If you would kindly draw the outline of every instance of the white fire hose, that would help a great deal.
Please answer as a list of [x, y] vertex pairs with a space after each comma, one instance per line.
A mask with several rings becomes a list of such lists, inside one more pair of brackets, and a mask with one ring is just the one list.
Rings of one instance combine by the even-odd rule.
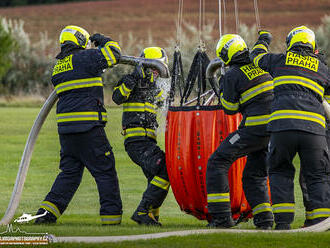
[[57, 92], [53, 91], [48, 98], [41, 109], [32, 127], [26, 143], [19, 167], [19, 170], [17, 175], [15, 184], [9, 204], [4, 216], [0, 221], [0, 225], [6, 225], [10, 223], [14, 215], [19, 204], [20, 199], [23, 189], [26, 177], [31, 159], [33, 150], [39, 133], [41, 128], [49, 113], [58, 98], [56, 93]]

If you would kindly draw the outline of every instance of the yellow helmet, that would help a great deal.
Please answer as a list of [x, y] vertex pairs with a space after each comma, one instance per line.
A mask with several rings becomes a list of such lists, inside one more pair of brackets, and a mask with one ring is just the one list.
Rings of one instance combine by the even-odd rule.
[[168, 58], [166, 54], [165, 50], [159, 47], [146, 47], [142, 52], [140, 56], [141, 57], [149, 59], [156, 59], [164, 63], [168, 64]]
[[248, 51], [247, 46], [245, 42], [239, 35], [233, 34], [227, 34], [222, 36], [218, 42], [216, 49], [216, 53], [219, 58], [227, 65], [236, 57], [242, 54], [247, 51]]
[[313, 52], [315, 51], [315, 36], [314, 32], [305, 26], [301, 26], [296, 28], [295, 28], [287, 35], [286, 42], [287, 46], [287, 50], [289, 50], [294, 47], [297, 46], [309, 47], [310, 48], [314, 51]]
[[70, 26], [66, 26], [61, 32], [59, 40], [61, 45], [62, 44], [66, 42], [72, 42], [80, 47], [85, 48], [86, 48], [87, 45], [89, 40], [90, 35], [89, 34], [86, 30], [80, 27], [72, 25], [68, 25]]

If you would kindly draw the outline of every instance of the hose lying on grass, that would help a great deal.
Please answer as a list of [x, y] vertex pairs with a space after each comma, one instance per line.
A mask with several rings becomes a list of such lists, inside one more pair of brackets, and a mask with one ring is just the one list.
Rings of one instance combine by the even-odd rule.
[[57, 237], [52, 235], [48, 236], [49, 242], [60, 243], [64, 242], [75, 243], [92, 243], [115, 242], [129, 241], [144, 240], [152, 239], [165, 238], [175, 236], [182, 236], [207, 234], [216, 233], [291, 233], [318, 232], [322, 232], [327, 231], [330, 227], [330, 218], [327, 219], [315, 225], [308, 227], [289, 230], [267, 230], [245, 229], [235, 229], [237, 228], [229, 229], [208, 229], [190, 230], [178, 231], [166, 232], [147, 234], [134, 235], [116, 236], [86, 236], [64, 237]]

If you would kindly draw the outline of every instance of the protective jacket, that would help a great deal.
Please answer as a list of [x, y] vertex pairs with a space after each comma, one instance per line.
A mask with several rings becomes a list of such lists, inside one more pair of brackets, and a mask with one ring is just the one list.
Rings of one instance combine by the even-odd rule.
[[240, 112], [243, 116], [243, 118], [239, 128], [246, 128], [249, 133], [262, 136], [266, 134], [266, 128], [271, 110], [271, 102], [273, 99], [273, 86], [272, 77], [266, 72], [250, 63], [240, 65], [236, 64], [232, 65], [225, 75], [220, 80], [222, 91], [220, 98], [221, 103], [226, 114], [233, 114]]
[[163, 90], [158, 88], [152, 74], [147, 75], [143, 78], [138, 78], [132, 73], [125, 76], [119, 80], [114, 90], [112, 98], [116, 104], [123, 104], [122, 126], [125, 138], [125, 144], [139, 140], [144, 140], [144, 137], [148, 137], [152, 139], [156, 140], [156, 130], [158, 126], [156, 112], [156, 108], [162, 104], [164, 100], [163, 94]]
[[267, 44], [256, 44], [253, 49], [251, 56], [255, 65], [269, 72], [274, 77], [274, 92], [275, 98], [273, 106], [272, 113], [270, 117], [269, 130], [273, 132], [289, 130], [299, 130], [321, 135], [325, 135], [325, 123], [324, 110], [322, 104], [325, 90], [330, 84], [328, 67], [312, 54], [304, 55], [299, 51], [291, 50], [284, 54], [273, 54], [267, 53], [268, 49]]
[[59, 134], [63, 134], [85, 132], [96, 126], [105, 126], [107, 119], [107, 114], [104, 107], [103, 86], [101, 75], [103, 70], [116, 64], [120, 57], [120, 48], [118, 44], [107, 37], [98, 49], [88, 49], [72, 48], [71, 43], [68, 49], [62, 48], [62, 52], [58, 56], [57, 62], [53, 70], [52, 79], [51, 79], [59, 98], [57, 106], [56, 117], [58, 125], [58, 130]]

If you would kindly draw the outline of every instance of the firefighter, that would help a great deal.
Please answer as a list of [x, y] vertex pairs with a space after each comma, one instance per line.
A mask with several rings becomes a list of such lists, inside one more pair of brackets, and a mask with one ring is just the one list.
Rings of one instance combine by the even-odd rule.
[[275, 217], [275, 229], [282, 230], [290, 229], [294, 218], [294, 181], [295, 169], [292, 162], [295, 155], [299, 154], [302, 177], [306, 183], [308, 200], [304, 198], [306, 213], [305, 226], [309, 226], [317, 223], [330, 216], [330, 195], [329, 179], [330, 173], [328, 148], [325, 135], [326, 131], [326, 124], [322, 102], [325, 92], [330, 85], [328, 68], [314, 52], [316, 45], [314, 32], [305, 26], [300, 26], [292, 30], [287, 36], [286, 41], [287, 49], [286, 53], [280, 54], [268, 53], [268, 47], [272, 39], [271, 33], [264, 31], [260, 31], [258, 40], [255, 45], [251, 54], [253, 63], [271, 74], [274, 79], [274, 100], [268, 128], [271, 133], [269, 158], [270, 170], [269, 170], [273, 212]]
[[[326, 132], [326, 136], [328, 148], [330, 147], [330, 122], [329, 118], [326, 118], [327, 127]], [[318, 50], [316, 50], [315, 54], [318, 56], [319, 60], [327, 66], [328, 66], [326, 59], [323, 53], [322, 53]], [[330, 106], [330, 87], [326, 89], [324, 93], [324, 99]]]
[[[54, 223], [64, 212], [80, 184], [82, 177], [85, 166], [95, 179], [99, 193], [101, 221], [103, 225], [113, 225], [121, 223], [122, 213], [122, 206], [117, 175], [115, 167], [115, 159], [104, 129], [107, 121], [107, 114], [104, 106], [103, 87], [101, 75], [106, 68], [110, 68], [117, 64], [121, 54], [121, 49], [117, 42], [101, 34], [95, 34], [90, 37], [87, 31], [77, 26], [65, 26], [60, 35], [61, 52], [56, 56], [57, 61], [52, 74], [52, 82], [59, 98], [56, 111], [56, 116], [61, 147], [60, 158], [60, 167], [61, 171], [57, 177], [50, 191], [42, 203], [37, 213], [38, 215], [47, 212], [45, 215], [36, 219], [35, 224]], [[92, 41], [98, 49], [87, 49]]]
[[[303, 176], [302, 175], [301, 170], [299, 176], [299, 181], [302, 192], [304, 207], [310, 209], [307, 205], [310, 201], [307, 190], [306, 183], [306, 182]], [[329, 131], [330, 126], [330, 122], [328, 118], [326, 118], [326, 128], [327, 126], [326, 133], [326, 137], [328, 148], [329, 150], [330, 144], [330, 129]], [[324, 55], [324, 54], [319, 52], [319, 50], [316, 50], [315, 53], [322, 62], [323, 63], [327, 65]], [[327, 88], [324, 93], [324, 100], [326, 100], [330, 105], [330, 88]], [[305, 226], [306, 225], [302, 226], [305, 227]]]
[[[158, 72], [151, 69], [144, 69], [141, 65], [137, 65], [132, 73], [126, 75], [121, 78], [114, 89], [112, 98], [115, 103], [123, 105], [123, 110], [122, 123], [125, 149], [132, 161], [140, 166], [148, 182], [147, 188], [143, 194], [142, 199], [131, 219], [139, 224], [148, 225], [160, 226], [159, 217], [159, 209], [166, 197], [170, 186], [165, 161], [165, 153], [158, 147], [156, 139], [156, 130], [158, 126], [156, 112], [157, 106], [161, 106], [164, 101], [164, 90], [158, 87], [157, 83]], [[147, 47], [143, 51], [140, 57], [150, 59], [156, 59], [167, 64], [168, 62], [165, 50], [159, 47]]]
[[268, 193], [267, 180], [268, 172], [266, 161], [267, 146], [269, 141], [269, 135], [266, 130], [268, 119], [270, 112], [270, 106], [273, 99], [273, 86], [272, 77], [266, 72], [252, 64], [249, 58], [249, 52], [246, 44], [242, 38], [238, 35], [232, 34], [226, 34], [220, 38], [216, 48], [217, 56], [230, 68], [220, 80], [221, 90], [220, 100], [223, 108], [226, 114], [234, 114], [239, 112], [244, 116], [238, 129], [227, 137], [210, 157], [208, 161], [206, 176], [208, 209], [212, 218], [208, 226], [216, 228], [229, 228], [235, 225], [231, 215], [230, 195], [228, 181], [228, 171], [234, 161], [239, 158], [247, 155], [247, 161], [244, 170], [242, 179], [244, 192], [253, 212], [255, 226], [259, 229], [271, 229], [273, 224], [273, 216]]

